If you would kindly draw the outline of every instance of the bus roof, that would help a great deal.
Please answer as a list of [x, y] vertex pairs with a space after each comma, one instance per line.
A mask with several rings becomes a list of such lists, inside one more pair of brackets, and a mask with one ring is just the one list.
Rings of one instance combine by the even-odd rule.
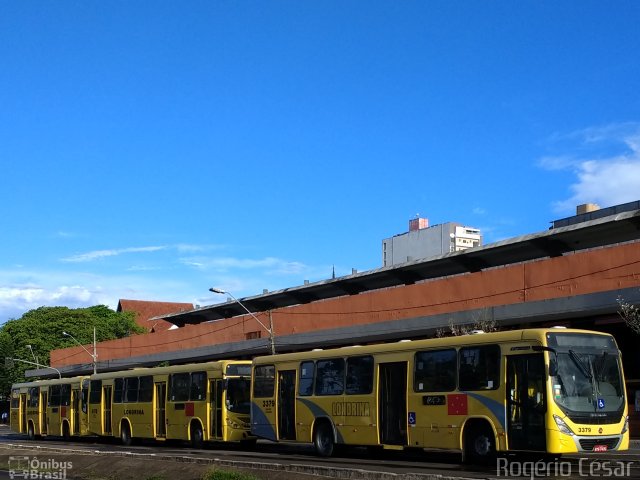
[[13, 384], [11, 388], [21, 388], [38, 386], [45, 386], [66, 384], [79, 383], [86, 379], [89, 379], [89, 376], [77, 376], [75, 377], [70, 377], [58, 379], [50, 379], [36, 380], [29, 382], [24, 382]]
[[165, 375], [173, 373], [197, 371], [224, 370], [228, 364], [240, 364], [251, 365], [251, 360], [222, 360], [216, 361], [157, 367], [152, 367], [134, 368], [134, 369], [100, 373], [91, 376], [91, 380], [110, 379], [108, 378], [137, 376], [152, 375]]
[[303, 359], [312, 359], [344, 356], [411, 351], [418, 349], [433, 348], [442, 348], [492, 343], [515, 342], [532, 342], [545, 345], [547, 333], [574, 333], [600, 335], [612, 337], [611, 335], [600, 332], [560, 327], [545, 328], [521, 329], [486, 333], [478, 331], [465, 335], [413, 340], [402, 340], [397, 342], [347, 346], [329, 349], [318, 349], [307, 351], [263, 356], [254, 358], [254, 363], [268, 364], [277, 361], [291, 361]]

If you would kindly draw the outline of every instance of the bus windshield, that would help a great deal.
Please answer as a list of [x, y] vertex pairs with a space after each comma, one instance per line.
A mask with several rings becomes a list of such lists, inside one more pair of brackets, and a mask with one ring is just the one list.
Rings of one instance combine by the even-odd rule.
[[549, 342], [550, 347], [553, 343], [555, 348], [556, 375], [551, 377], [554, 401], [568, 413], [586, 413], [605, 414], [619, 411], [624, 405], [624, 392], [618, 351], [602, 341], [608, 337], [587, 338], [583, 335], [572, 335], [572, 342], [565, 341]]
[[250, 379], [243, 377], [239, 377], [237, 378], [228, 378], [227, 380], [226, 401], [227, 409], [231, 412], [243, 414], [249, 414], [250, 410]]

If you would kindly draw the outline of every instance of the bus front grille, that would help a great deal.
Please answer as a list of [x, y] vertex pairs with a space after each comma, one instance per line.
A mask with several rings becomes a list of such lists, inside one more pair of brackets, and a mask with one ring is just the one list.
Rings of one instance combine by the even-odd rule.
[[581, 448], [586, 451], [593, 451], [594, 447], [604, 445], [609, 450], [615, 449], [618, 445], [620, 440], [618, 437], [604, 437], [600, 438], [579, 439]]

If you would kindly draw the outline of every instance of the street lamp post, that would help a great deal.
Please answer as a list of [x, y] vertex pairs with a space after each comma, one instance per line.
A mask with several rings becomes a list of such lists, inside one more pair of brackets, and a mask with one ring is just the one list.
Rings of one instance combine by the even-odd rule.
[[92, 357], [93, 365], [93, 373], [96, 374], [97, 372], [97, 360], [98, 354], [97, 356], [96, 334], [96, 330], [94, 326], [93, 335], [93, 353], [92, 353], [74, 337], [72, 335], [65, 331], [62, 332], [62, 335], [70, 338], [78, 344], [88, 354]]
[[238, 299], [234, 295], [227, 291], [213, 287], [208, 290], [217, 294], [225, 294], [232, 298], [236, 302], [269, 334], [269, 342], [270, 350], [272, 355], [276, 353], [275, 346], [275, 337], [273, 328], [273, 324], [270, 317], [270, 327], [268, 327]]
[[30, 351], [34, 360], [34, 361], [37, 365], [38, 362], [39, 364], [38, 359], [35, 355], [32, 345], [29, 344], [25, 346], [30, 350]]
[[10, 367], [14, 366], [12, 362], [19, 362], [24, 363], [30, 365], [34, 365], [38, 367], [39, 368], [50, 369], [55, 370], [58, 374], [60, 379], [61, 377], [61, 371], [56, 368], [45, 365], [42, 365], [38, 363], [11, 357], [6, 357], [5, 360], [5, 367]]

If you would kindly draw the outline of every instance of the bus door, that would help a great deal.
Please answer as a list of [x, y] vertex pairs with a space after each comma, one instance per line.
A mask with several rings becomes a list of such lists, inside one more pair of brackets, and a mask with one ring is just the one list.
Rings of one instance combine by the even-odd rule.
[[154, 414], [155, 422], [155, 434], [156, 438], [166, 438], [166, 396], [167, 386], [166, 382], [155, 383], [155, 416]]
[[278, 440], [296, 440], [295, 412], [296, 392], [296, 370], [285, 370], [278, 372], [278, 389], [277, 408]]
[[407, 445], [407, 410], [406, 406], [407, 402], [407, 362], [394, 362], [392, 363], [381, 363], [379, 366], [379, 391], [378, 396], [379, 410], [378, 408], [379, 417], [378, 421], [379, 427], [380, 443], [390, 445]]
[[542, 354], [534, 354], [530, 355], [507, 356], [507, 381], [506, 398], [508, 415], [507, 436], [509, 449], [541, 451], [546, 450], [545, 424], [546, 401], [545, 376], [544, 358]]
[[20, 433], [27, 433], [27, 393], [21, 393], [20, 396]]
[[218, 439], [222, 439], [223, 435], [223, 425], [222, 418], [223, 406], [222, 402], [223, 392], [223, 382], [220, 378], [216, 380], [210, 380], [209, 388], [210, 396], [210, 435]]
[[112, 385], [103, 385], [103, 400], [104, 404], [103, 409], [104, 414], [103, 421], [103, 430], [105, 435], [112, 435]]
[[40, 388], [40, 413], [41, 417], [40, 421], [41, 425], [41, 435], [48, 435], [48, 418], [47, 414], [48, 406], [48, 392]]
[[72, 434], [77, 435], [80, 433], [80, 391], [74, 388], [71, 392], [71, 400], [72, 416], [71, 414], [72, 422]]

